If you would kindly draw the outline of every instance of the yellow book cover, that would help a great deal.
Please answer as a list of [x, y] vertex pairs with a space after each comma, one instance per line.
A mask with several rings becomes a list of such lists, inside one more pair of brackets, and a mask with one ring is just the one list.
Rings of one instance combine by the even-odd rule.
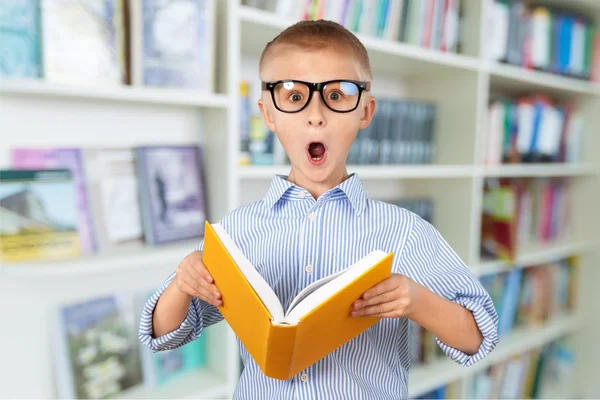
[[287, 310], [283, 310], [281, 303], [274, 292], [236, 245], [220, 224], [211, 224], [206, 221], [205, 226], [203, 260], [222, 296], [222, 304], [218, 309], [266, 376], [283, 380], [288, 379], [321, 359], [379, 321], [380, 317], [350, 317], [351, 305], [367, 290], [390, 276], [392, 266], [393, 254], [377, 250], [342, 271], [321, 279], [302, 290], [294, 299]]

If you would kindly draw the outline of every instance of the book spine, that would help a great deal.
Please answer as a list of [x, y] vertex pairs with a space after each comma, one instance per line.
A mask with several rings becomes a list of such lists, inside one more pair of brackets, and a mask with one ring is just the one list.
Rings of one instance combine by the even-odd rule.
[[284, 380], [291, 378], [298, 371], [293, 371], [293, 365], [295, 341], [298, 325], [282, 325], [272, 324], [269, 329], [268, 340], [266, 348], [266, 352], [264, 361], [260, 365], [264, 373], [268, 376], [272, 378]]
[[139, 190], [140, 196], [139, 196], [143, 228], [144, 238], [149, 245], [153, 245], [157, 244], [152, 220], [151, 195], [147, 180], [148, 180], [145, 154], [145, 150], [142, 148], [134, 148], [134, 154], [136, 166], [136, 174], [139, 184]]

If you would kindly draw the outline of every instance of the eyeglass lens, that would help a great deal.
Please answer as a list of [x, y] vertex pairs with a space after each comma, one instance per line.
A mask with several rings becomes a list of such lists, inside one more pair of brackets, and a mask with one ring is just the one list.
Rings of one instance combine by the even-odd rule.
[[[355, 83], [344, 81], [336, 81], [327, 84], [323, 89], [323, 97], [326, 104], [332, 109], [338, 111], [349, 111], [357, 106], [359, 95], [359, 88]], [[285, 111], [296, 111], [304, 107], [309, 98], [310, 90], [306, 84], [293, 81], [287, 81], [282, 83], [277, 84], [274, 89], [274, 96], [276, 105], [281, 109]]]

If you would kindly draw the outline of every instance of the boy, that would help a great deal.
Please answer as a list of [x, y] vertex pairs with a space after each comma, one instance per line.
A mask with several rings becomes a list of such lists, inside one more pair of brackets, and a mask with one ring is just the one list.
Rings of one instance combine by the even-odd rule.
[[[274, 290], [285, 308], [300, 290], [316, 280], [354, 262], [375, 249], [395, 252], [392, 276], [369, 290], [353, 305], [352, 315], [357, 318], [369, 315], [383, 317], [377, 324], [291, 379], [279, 381], [265, 376], [240, 343], [240, 350], [245, 366], [234, 395], [235, 399], [337, 398], [342, 399], [395, 399], [408, 397], [409, 345], [408, 318], [432, 332], [447, 355], [465, 367], [485, 357], [497, 344], [497, 315], [490, 296], [431, 224], [405, 209], [368, 198], [355, 174], [347, 175], [346, 158], [358, 130], [367, 126], [373, 117], [376, 102], [370, 93], [371, 70], [366, 50], [354, 35], [336, 23], [321, 20], [300, 22], [288, 28], [267, 45], [261, 57], [259, 71], [264, 88], [258, 104], [267, 126], [276, 133], [291, 161], [289, 176], [275, 176], [265, 198], [232, 211], [220, 221], [248, 258]], [[172, 349], [197, 338], [204, 328], [223, 319], [216, 307], [221, 304], [219, 292], [201, 261], [202, 244], [186, 257], [145, 306], [140, 328], [140, 340], [154, 351]]]

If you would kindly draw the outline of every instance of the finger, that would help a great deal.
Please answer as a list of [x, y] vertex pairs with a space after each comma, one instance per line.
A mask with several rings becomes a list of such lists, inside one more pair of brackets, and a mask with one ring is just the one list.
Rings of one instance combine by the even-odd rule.
[[215, 296], [216, 288], [211, 291], [209, 288], [203, 285], [198, 281], [191, 280], [187, 277], [182, 277], [185, 287], [189, 288], [191, 292], [190, 294], [206, 302], [217, 306], [221, 304], [220, 293], [219, 293], [218, 297]]
[[398, 300], [398, 294], [395, 288], [393, 290], [371, 297], [366, 300], [358, 300], [353, 303], [353, 309], [356, 310], [369, 306], [378, 305], [378, 304], [392, 302]]
[[197, 262], [194, 262], [190, 261], [189, 263], [192, 268], [193, 271], [202, 279], [209, 283], [213, 283], [213, 279], [210, 273], [201, 261]]
[[178, 274], [180, 274], [181, 278], [185, 280], [194, 290], [199, 291], [201, 287], [206, 290], [210, 295], [215, 297], [216, 299], [220, 299], [221, 295], [220, 293], [214, 284], [207, 283], [207, 281], [203, 278], [192, 268], [190, 274], [190, 268], [185, 268], [183, 269], [178, 269]]
[[371, 298], [390, 291], [395, 288], [395, 282], [391, 279], [386, 279], [369, 289], [363, 293], [362, 299], [367, 300]]
[[398, 304], [395, 302], [388, 302], [386, 303], [382, 303], [375, 305], [362, 308], [361, 309], [352, 311], [351, 315], [354, 317], [358, 317], [373, 316], [379, 315], [394, 311], [398, 308]]

